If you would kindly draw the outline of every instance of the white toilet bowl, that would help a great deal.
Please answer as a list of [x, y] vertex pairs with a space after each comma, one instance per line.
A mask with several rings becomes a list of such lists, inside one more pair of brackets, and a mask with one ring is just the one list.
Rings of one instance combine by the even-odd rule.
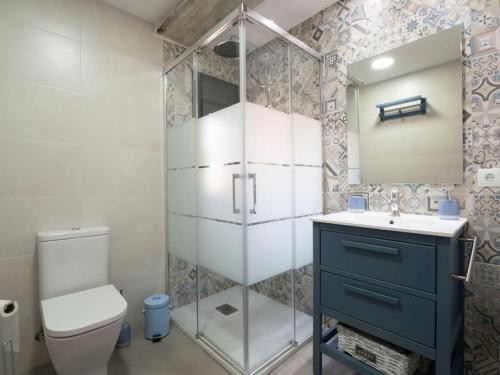
[[45, 338], [52, 362], [59, 375], [106, 375], [108, 362], [116, 344], [127, 308], [127, 303], [112, 284], [99, 287], [44, 300], [41, 303], [42, 316]]

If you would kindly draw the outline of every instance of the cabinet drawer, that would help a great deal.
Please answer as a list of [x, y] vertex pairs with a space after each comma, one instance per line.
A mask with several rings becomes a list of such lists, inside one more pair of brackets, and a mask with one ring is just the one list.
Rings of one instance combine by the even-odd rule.
[[435, 247], [360, 236], [326, 231], [321, 231], [321, 248], [320, 252], [321, 264], [334, 268], [393, 283], [433, 293], [435, 292], [436, 269], [436, 252]]
[[412, 340], [432, 348], [434, 347], [435, 321], [435, 302], [389, 289], [376, 286], [327, 272], [321, 272], [321, 280], [320, 301], [321, 305], [344, 314]]

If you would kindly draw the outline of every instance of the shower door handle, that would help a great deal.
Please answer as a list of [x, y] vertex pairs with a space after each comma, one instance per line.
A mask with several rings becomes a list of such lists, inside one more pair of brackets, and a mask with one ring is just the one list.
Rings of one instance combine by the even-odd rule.
[[236, 190], [235, 188], [236, 184], [236, 180], [242, 177], [240, 174], [232, 174], [232, 200], [233, 212], [234, 214], [238, 214], [241, 212], [240, 209], [236, 208]]
[[253, 180], [253, 185], [252, 183], [253, 189], [253, 206], [251, 210], [250, 208], [250, 214], [256, 214], [257, 195], [256, 188], [256, 174], [254, 173], [250, 173], [249, 175], [248, 173], [248, 178]]

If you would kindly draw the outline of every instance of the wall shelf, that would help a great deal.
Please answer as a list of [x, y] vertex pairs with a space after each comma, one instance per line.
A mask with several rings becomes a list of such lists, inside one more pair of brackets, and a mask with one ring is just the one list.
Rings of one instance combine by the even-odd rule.
[[[377, 105], [375, 106], [380, 109], [379, 117], [382, 122], [391, 119], [410, 116], [420, 114], [425, 114], [427, 109], [427, 99], [420, 95], [398, 100]], [[399, 107], [404, 104], [410, 104], [407, 106]]]

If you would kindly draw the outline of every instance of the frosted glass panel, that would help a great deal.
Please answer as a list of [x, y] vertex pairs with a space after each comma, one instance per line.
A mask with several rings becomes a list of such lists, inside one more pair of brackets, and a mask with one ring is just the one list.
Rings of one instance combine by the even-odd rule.
[[296, 216], [308, 215], [322, 212], [322, 169], [318, 167], [297, 167], [295, 168], [296, 208]]
[[290, 138], [290, 117], [288, 114], [258, 105], [247, 102], [246, 107], [247, 155], [247, 160], [251, 162], [286, 164], [290, 164], [291, 157]]
[[296, 262], [296, 268], [299, 268], [311, 263], [312, 263], [313, 259], [313, 225], [309, 217], [304, 217], [296, 219], [295, 224], [295, 234]]
[[[233, 174], [240, 175], [241, 169], [241, 165], [235, 165], [233, 166], [225, 166], [202, 168], [198, 170], [198, 184], [199, 191], [198, 200], [199, 216], [215, 219], [241, 223], [241, 214], [235, 214], [233, 211]], [[243, 182], [240, 177], [235, 180], [235, 196], [234, 207], [241, 210], [241, 187]]]
[[[293, 310], [291, 307], [291, 301], [287, 301], [287, 305], [275, 298], [271, 298], [263, 294], [255, 292], [251, 289], [249, 295], [249, 360], [252, 367], [254, 368], [263, 362], [269, 359], [270, 355], [275, 354], [288, 347], [293, 336]], [[294, 370], [282, 373], [293, 374]], [[284, 287], [277, 283], [277, 287]]]
[[180, 215], [170, 214], [168, 216], [168, 237], [169, 253], [194, 265], [196, 264], [196, 236], [194, 235], [196, 231], [196, 223], [197, 219], [193, 217], [188, 217]]
[[292, 224], [291, 220], [284, 220], [275, 222], [248, 226], [248, 283], [253, 284], [292, 269]]
[[295, 151], [295, 163], [297, 164], [321, 166], [322, 162], [322, 127], [320, 121], [316, 120], [297, 114], [293, 114], [292, 118], [294, 129]]
[[[289, 218], [292, 214], [291, 204], [292, 198], [292, 192], [291, 188], [292, 180], [291, 167], [260, 165], [256, 165], [250, 164], [247, 168], [249, 174], [255, 174], [256, 178], [256, 214], [249, 213], [247, 222], [251, 223], [283, 218]], [[247, 202], [249, 209], [253, 208], [253, 182], [251, 179], [247, 188], [248, 197]]]
[[196, 165], [196, 132], [195, 124], [196, 120], [192, 119], [181, 124], [168, 128], [167, 141], [167, 153], [168, 167], [169, 169], [178, 168], [191, 167]]
[[192, 215], [196, 215], [196, 169], [194, 168], [170, 170], [169, 169], [167, 177], [168, 201], [168, 211], [172, 212]]
[[239, 103], [231, 106], [208, 115], [198, 120], [199, 122], [199, 166], [240, 162], [242, 157], [242, 140], [241, 125], [242, 121], [241, 104]]
[[[196, 254], [196, 218], [182, 215], [196, 215], [196, 154], [197, 150], [196, 139], [196, 119], [193, 119], [193, 60], [191, 55], [165, 75], [165, 96], [166, 148], [167, 166], [166, 197], [168, 209], [167, 219], [168, 264], [169, 292], [173, 318], [185, 329], [194, 335], [197, 331], [196, 306], [196, 290], [197, 270], [195, 266]], [[175, 212], [183, 214], [178, 216]]]
[[198, 236], [199, 240], [198, 253], [199, 265], [239, 283], [242, 283], [242, 272], [243, 268], [242, 257], [242, 226], [233, 224], [219, 222], [211, 220], [199, 219], [198, 224]]

